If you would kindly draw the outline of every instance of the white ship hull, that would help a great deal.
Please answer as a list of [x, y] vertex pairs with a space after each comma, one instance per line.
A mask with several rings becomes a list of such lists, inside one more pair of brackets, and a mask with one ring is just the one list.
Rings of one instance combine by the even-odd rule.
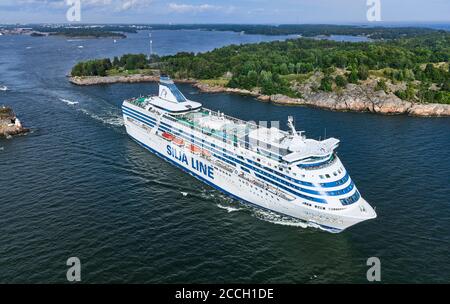
[[178, 145], [162, 137], [159, 123], [157, 117], [153, 117], [131, 103], [124, 102], [124, 120], [127, 133], [138, 143], [153, 153], [207, 184], [238, 200], [266, 209], [304, 221], [313, 226], [319, 227], [331, 232], [339, 232], [353, 225], [365, 220], [376, 217], [375, 213], [368, 203], [362, 198], [344, 210], [331, 212], [327, 210], [318, 210], [305, 206], [305, 199], [297, 197], [267, 184], [257, 179], [255, 172], [244, 172], [236, 168], [219, 165], [223, 163], [212, 155], [206, 156], [200, 153], [195, 153], [186, 145]]

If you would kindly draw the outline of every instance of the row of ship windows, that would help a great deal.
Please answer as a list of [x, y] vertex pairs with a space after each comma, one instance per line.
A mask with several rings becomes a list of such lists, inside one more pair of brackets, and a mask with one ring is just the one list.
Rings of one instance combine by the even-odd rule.
[[[355, 194], [348, 198], [340, 200], [343, 205], [347, 205], [355, 203], [358, 199], [359, 199], [360, 195], [358, 191], [356, 191]], [[252, 189], [256, 189], [252, 193], [263, 198], [264, 196], [259, 194], [258, 192], [263, 193], [263, 189], [260, 189], [256, 186], [251, 185], [249, 182], [238, 179], [240, 183], [241, 183]], [[326, 210], [326, 207], [310, 204], [312, 203], [303, 202], [304, 205], [311, 207], [313, 207], [320, 210]], [[216, 167], [214, 168], [219, 171], [221, 173], [228, 176], [229, 177], [233, 176], [232, 175], [224, 170], [223, 170]], [[346, 209], [344, 208], [328, 208], [328, 210], [333, 211], [340, 211]], [[266, 196], [269, 196], [268, 192], [264, 191]], [[270, 195], [271, 198], [276, 198], [272, 195]], [[280, 201], [278, 197], [276, 201]]]
[[230, 177], [231, 177], [231, 174], [223, 170], [216, 167], [214, 167], [214, 169]]
[[[248, 162], [258, 167], [275, 174], [279, 176], [287, 179], [291, 181], [302, 185], [309, 186], [313, 187], [314, 185], [311, 183], [298, 180], [290, 177], [270, 168], [265, 167], [260, 165], [260, 164], [255, 162], [251, 160], [248, 160]], [[305, 175], [301, 175], [304, 177], [305, 177]], [[254, 169], [255, 171], [257, 170], [255, 169]]]
[[[270, 168], [264, 167], [254, 161], [248, 160], [250, 163], [259, 167], [272, 173], [274, 173], [291, 181], [302, 185], [309, 186], [314, 186], [312, 183], [306, 182], [301, 181], [282, 174]], [[333, 182], [323, 183], [319, 184], [324, 187], [334, 187], [339, 186], [344, 184], [348, 181], [349, 177], [350, 176], [346, 175], [341, 179]], [[344, 172], [344, 170], [342, 167], [337, 171], [338, 173], [334, 172], [333, 175], [336, 176], [339, 174]], [[332, 177], [328, 174], [324, 175], [320, 175], [321, 179], [325, 178], [325, 175], [328, 179]], [[305, 174], [301, 176], [305, 177]]]
[[294, 191], [287, 187], [281, 184], [274, 182], [269, 179], [268, 178], [256, 173], [255, 176], [270, 183], [274, 185], [279, 188], [281, 188], [295, 195], [296, 196], [301, 197], [308, 200], [314, 201], [320, 203], [326, 204], [327, 203], [326, 200], [308, 196]]
[[333, 162], [335, 160], [335, 156], [334, 153], [333, 153], [330, 158], [325, 161], [317, 163], [309, 164], [299, 164], [296, 166], [302, 169], [304, 168], [309, 169], [319, 169], [325, 167], [329, 164]]
[[323, 210], [327, 210], [326, 209], [325, 207], [311, 204], [312, 203], [303, 202], [303, 204], [309, 207], [313, 207], [317, 209]]
[[[321, 206], [315, 205], [310, 204], [312, 203], [303, 202], [303, 204], [309, 207], [313, 207], [314, 205], [314, 208], [322, 210], [325, 210], [326, 208]], [[345, 208], [328, 208], [328, 210], [333, 211], [339, 211], [347, 209]]]
[[[252, 189], [255, 189], [255, 191], [252, 191], [250, 192], [262, 198], [264, 198], [264, 196], [259, 194], [258, 191], [258, 189], [260, 193], [263, 193], [263, 190], [260, 189], [256, 186], [251, 185], [250, 183], [246, 181], [241, 181], [243, 180], [239, 179], [239, 182], [248, 187]], [[277, 199], [275, 200], [280, 201], [280, 199], [276, 197], [275, 197], [271, 194], [269, 195], [267, 191], [264, 191], [267, 198], [268, 197], [270, 196], [273, 199]]]
[[357, 189], [353, 195], [349, 197], [344, 199], [340, 199], [341, 203], [345, 206], [345, 205], [349, 205], [354, 203], [358, 201], [360, 197], [360, 194], [358, 190]]
[[[274, 176], [271, 176], [267, 174], [263, 171], [259, 169], [255, 168], [254, 170], [259, 173], [263, 175], [271, 178], [280, 183], [293, 188], [297, 190], [311, 194], [318, 195], [322, 195], [322, 194], [316, 191], [308, 189], [303, 188], [292, 184]], [[328, 195], [335, 196], [339, 195], [343, 195], [353, 190], [354, 184], [352, 181], [351, 184], [347, 187], [346, 188], [334, 191], [329, 191], [325, 193]], [[315, 199], [308, 198], [308, 199], [313, 200]]]
[[[342, 167], [340, 168], [336, 171], [331, 174], [336, 177], [337, 176], [343, 172], [343, 168]], [[329, 174], [325, 174], [323, 175], [319, 175], [319, 177], [320, 179], [331, 178], [331, 175]]]

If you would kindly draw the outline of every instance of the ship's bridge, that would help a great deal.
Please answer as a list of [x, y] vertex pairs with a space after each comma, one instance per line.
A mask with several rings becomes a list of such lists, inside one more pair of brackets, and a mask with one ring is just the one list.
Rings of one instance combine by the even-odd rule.
[[302, 133], [304, 132], [298, 132], [289, 124], [291, 128], [291, 133], [282, 131], [277, 128], [268, 128], [260, 127], [249, 132], [248, 137], [249, 141], [256, 144], [259, 150], [268, 152], [272, 155], [279, 155], [280, 159], [290, 164], [315, 163], [331, 157], [334, 151], [339, 146], [339, 139], [331, 138], [321, 141], [311, 139], [307, 139]]

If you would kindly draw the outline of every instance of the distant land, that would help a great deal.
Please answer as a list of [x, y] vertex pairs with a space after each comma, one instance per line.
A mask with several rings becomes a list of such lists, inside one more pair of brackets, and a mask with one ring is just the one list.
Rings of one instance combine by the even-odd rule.
[[219, 31], [230, 31], [248, 34], [273, 35], [300, 35], [304, 37], [326, 36], [335, 35], [364, 36], [373, 39], [391, 39], [403, 37], [413, 37], [417, 35], [421, 35], [436, 32], [437, 30], [425, 27], [394, 27], [374, 26], [352, 25], [307, 24], [262, 25], [240, 24], [205, 24], [201, 25], [195, 24], [179, 24], [177, 25], [148, 25], [157, 30], [196, 30]]
[[[352, 111], [367, 111], [385, 114], [405, 114], [421, 116], [450, 116], [450, 32], [430, 29], [410, 29], [411, 36], [402, 28], [378, 29], [372, 32], [379, 37], [396, 37], [391, 39], [383, 39], [357, 43], [302, 38], [252, 44], [227, 46], [208, 52], [198, 54], [182, 52], [175, 55], [162, 57], [154, 56], [150, 63], [144, 54], [128, 54], [119, 58], [95, 60], [79, 63], [71, 70], [72, 82], [76, 84], [93, 84], [98, 83], [147, 81], [160, 72], [169, 74], [177, 80], [194, 82], [197, 87], [206, 92], [225, 92], [247, 94], [257, 97], [261, 100], [292, 105], [308, 105], [335, 110]], [[317, 28], [315, 34], [322, 32], [335, 33], [327, 27], [321, 30]]]
[[136, 33], [138, 29], [128, 26], [110, 26], [106, 25], [100, 26], [82, 26], [60, 25], [25, 25], [21, 26], [0, 26], [0, 34], [7, 35], [29, 35], [34, 37], [53, 36], [63, 36], [73, 38], [125, 38], [127, 37], [125, 33]]
[[35, 33], [35, 36], [46, 35], [62, 35], [70, 37], [94, 37], [98, 38], [109, 37], [114, 37], [125, 38], [127, 33], [135, 33], [139, 30], [193, 30], [216, 31], [230, 31], [245, 34], [274, 35], [299, 35], [305, 37], [328, 36], [334, 35], [361, 36], [376, 40], [381, 39], [411, 38], [420, 35], [428, 34], [443, 30], [434, 29], [429, 27], [413, 26], [383, 26], [349, 25], [307, 24], [258, 25], [244, 24], [142, 24], [139, 25], [125, 24], [110, 25], [104, 24], [55, 24], [45, 25], [27, 24], [25, 25], [0, 25], [0, 33], [7, 34], [28, 34]]

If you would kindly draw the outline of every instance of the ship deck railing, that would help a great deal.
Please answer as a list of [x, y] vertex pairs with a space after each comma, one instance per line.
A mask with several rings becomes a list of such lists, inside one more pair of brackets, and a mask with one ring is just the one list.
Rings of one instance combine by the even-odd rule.
[[245, 173], [241, 172], [239, 175], [239, 177], [256, 186], [263, 189], [268, 191], [286, 200], [292, 201], [296, 198], [292, 196], [285, 193], [279, 189], [261, 181], [251, 178], [253, 177], [247, 177]]
[[141, 97], [132, 98], [125, 100], [125, 101], [130, 103], [136, 106], [143, 108], [148, 104], [148, 103], [147, 99], [151, 96], [139, 96]]

